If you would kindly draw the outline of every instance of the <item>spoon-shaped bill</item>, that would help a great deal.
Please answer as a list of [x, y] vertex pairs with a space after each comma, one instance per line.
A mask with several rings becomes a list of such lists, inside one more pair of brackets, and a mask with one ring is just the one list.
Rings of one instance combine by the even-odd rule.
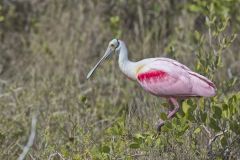
[[89, 72], [87, 75], [87, 79], [91, 78], [90, 77], [96, 69], [101, 63], [101, 62], [107, 58], [112, 52], [113, 51], [109, 48], [108, 48], [105, 53], [104, 55], [97, 63]]

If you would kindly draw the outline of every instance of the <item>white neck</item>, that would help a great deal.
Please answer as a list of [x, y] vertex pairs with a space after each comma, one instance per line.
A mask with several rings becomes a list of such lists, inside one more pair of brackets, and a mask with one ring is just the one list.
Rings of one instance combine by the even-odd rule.
[[128, 51], [124, 42], [120, 40], [119, 39], [120, 45], [119, 57], [118, 61], [120, 69], [125, 75], [133, 80], [136, 80], [135, 73], [135, 62], [132, 62], [128, 60]]

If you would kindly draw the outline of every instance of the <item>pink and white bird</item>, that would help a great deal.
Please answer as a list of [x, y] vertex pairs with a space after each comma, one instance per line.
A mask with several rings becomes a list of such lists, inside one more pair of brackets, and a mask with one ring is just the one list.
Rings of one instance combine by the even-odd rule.
[[[133, 62], [128, 59], [128, 51], [124, 42], [118, 39], [114, 39], [109, 42], [108, 47], [104, 55], [88, 74], [86, 79], [88, 79], [103, 60], [113, 53], [117, 53], [119, 57], [118, 61], [120, 69], [127, 77], [138, 82], [143, 89], [158, 97], [163, 97], [167, 99], [174, 107], [168, 114], [167, 118], [172, 118], [179, 109], [178, 98], [183, 99], [191, 97], [213, 97], [216, 93], [216, 88], [213, 82], [201, 75], [197, 73], [190, 70], [189, 68], [175, 60], [167, 58], [150, 58], [141, 60], [137, 62]], [[164, 125], [164, 121], [160, 120], [158, 124], [158, 131]]]

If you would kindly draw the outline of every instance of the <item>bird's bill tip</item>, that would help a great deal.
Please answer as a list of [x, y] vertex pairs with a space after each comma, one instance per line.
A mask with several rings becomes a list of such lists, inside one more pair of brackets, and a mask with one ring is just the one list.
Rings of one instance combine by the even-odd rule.
[[98, 64], [94, 66], [88, 73], [86, 77], [87, 80], [92, 76], [94, 71], [95, 71], [98, 66]]
[[88, 80], [91, 76], [92, 74], [92, 69], [87, 75], [86, 79]]

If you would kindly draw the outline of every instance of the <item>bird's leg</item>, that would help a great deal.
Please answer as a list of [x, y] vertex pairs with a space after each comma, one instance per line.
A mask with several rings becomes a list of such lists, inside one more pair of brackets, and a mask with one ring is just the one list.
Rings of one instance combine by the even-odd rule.
[[170, 99], [169, 97], [167, 100], [170, 105], [168, 109], [168, 116], [174, 109], [173, 105], [174, 105]]
[[[174, 98], [170, 98], [168, 99], [169, 103], [170, 103], [174, 105], [174, 108], [172, 110], [168, 111], [167, 119], [168, 118], [169, 119], [173, 117], [175, 115], [179, 108], [179, 105], [176, 99]], [[165, 122], [164, 121], [160, 119], [160, 120], [157, 126], [157, 130], [160, 131], [161, 127], [163, 126]]]
[[179, 108], [179, 105], [176, 99], [174, 98], [169, 98], [169, 100], [174, 106], [174, 108], [171, 112], [170, 110], [170, 114], [169, 112], [167, 117], [170, 118], [171, 118], [175, 115]]

